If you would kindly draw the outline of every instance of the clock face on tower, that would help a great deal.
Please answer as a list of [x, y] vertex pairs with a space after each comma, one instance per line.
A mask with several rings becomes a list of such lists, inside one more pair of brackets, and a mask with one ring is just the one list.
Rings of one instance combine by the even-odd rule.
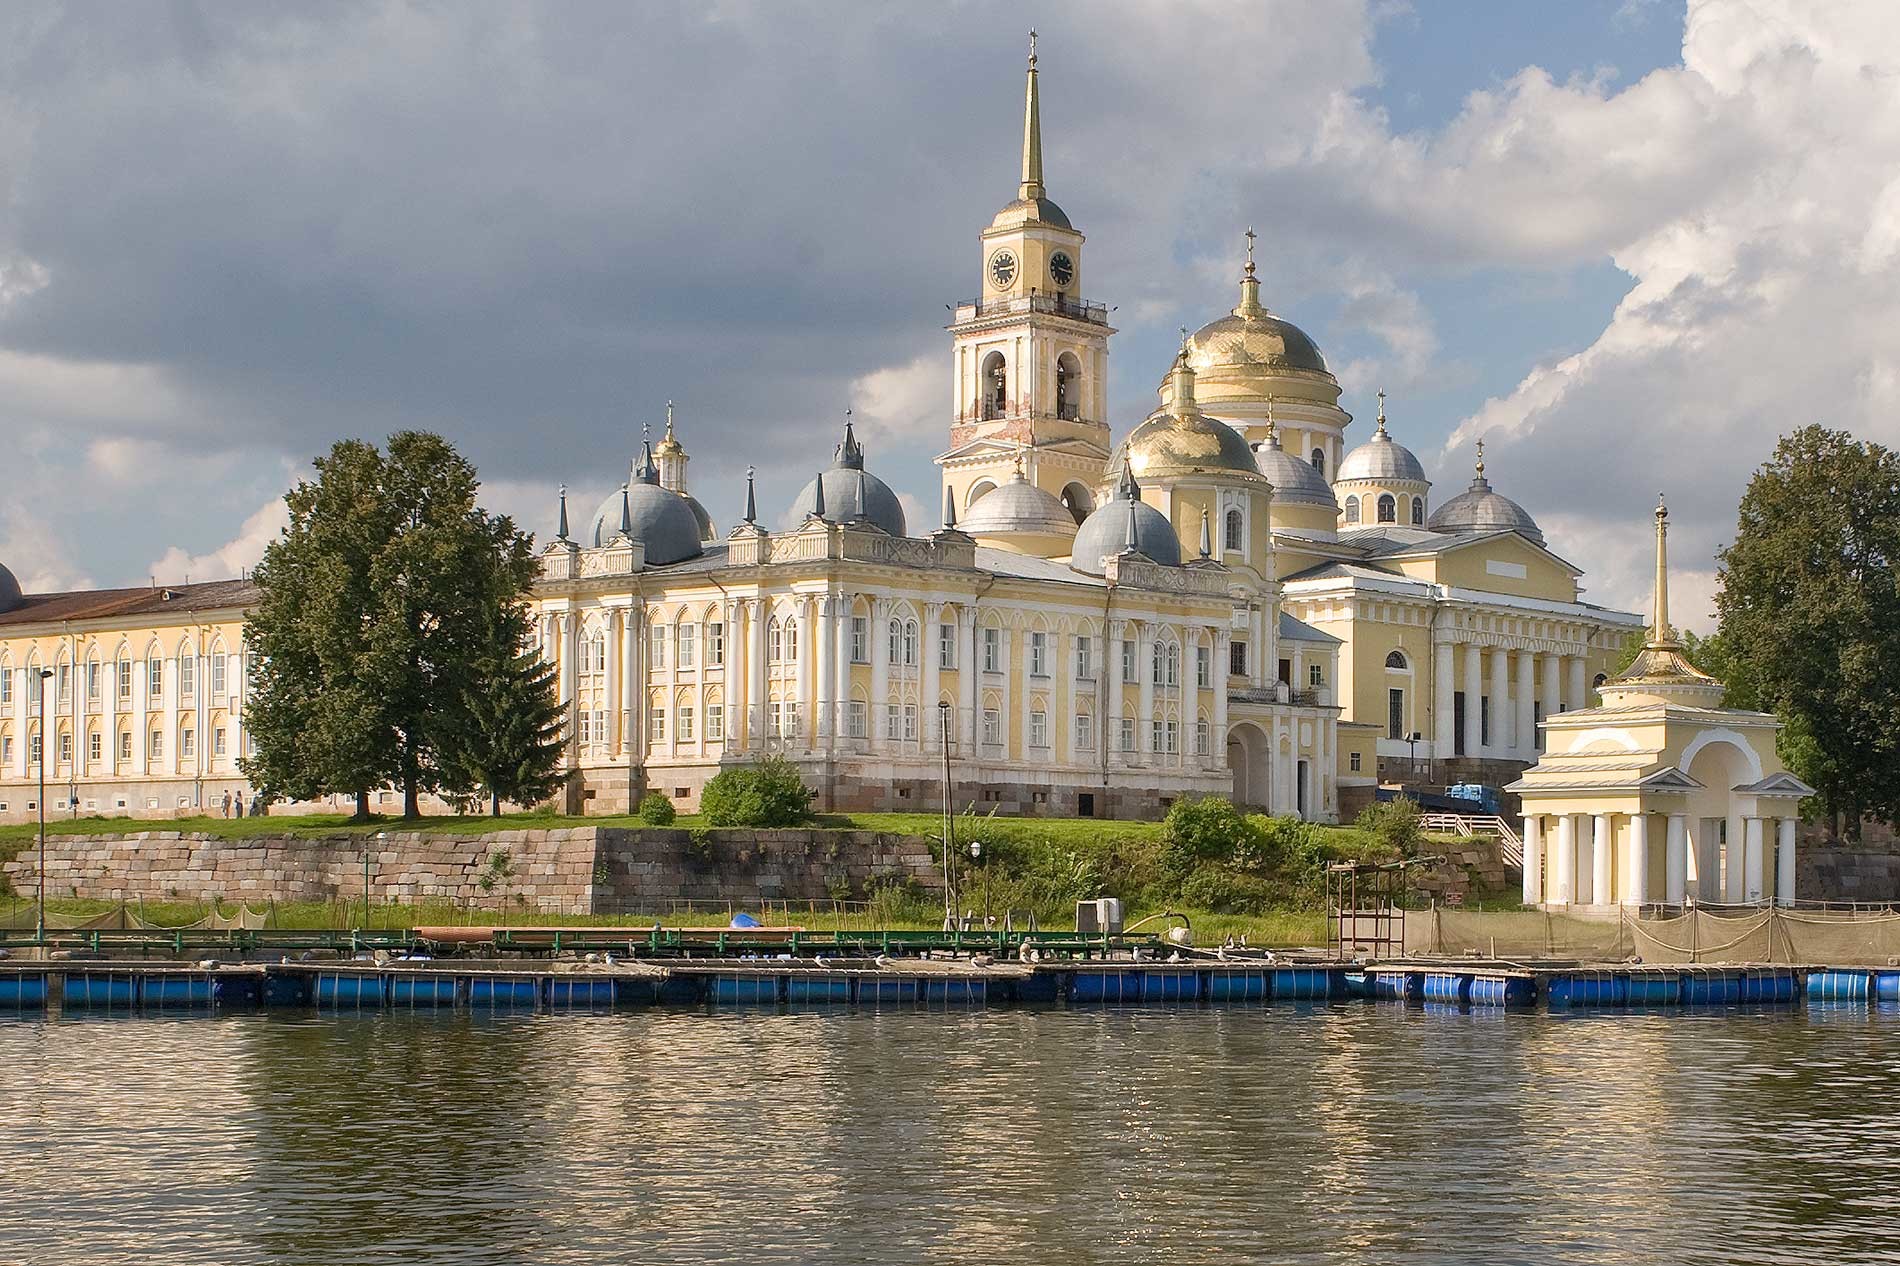
[[988, 264], [991, 281], [995, 288], [1006, 289], [1013, 283], [1017, 273], [1017, 261], [1013, 252], [1007, 249], [1000, 249], [992, 254]]
[[1049, 264], [1051, 276], [1058, 287], [1067, 287], [1074, 279], [1074, 263], [1066, 253], [1058, 251], [1050, 256]]

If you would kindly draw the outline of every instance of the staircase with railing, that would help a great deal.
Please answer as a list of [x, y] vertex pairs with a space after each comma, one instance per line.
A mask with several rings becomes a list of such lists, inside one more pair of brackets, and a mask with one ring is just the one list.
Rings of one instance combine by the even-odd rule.
[[1420, 823], [1426, 830], [1453, 833], [1463, 837], [1470, 837], [1481, 833], [1495, 835], [1500, 843], [1500, 854], [1508, 865], [1521, 869], [1524, 862], [1522, 841], [1509, 821], [1498, 815], [1471, 815], [1448, 813], [1425, 813], [1420, 815]]

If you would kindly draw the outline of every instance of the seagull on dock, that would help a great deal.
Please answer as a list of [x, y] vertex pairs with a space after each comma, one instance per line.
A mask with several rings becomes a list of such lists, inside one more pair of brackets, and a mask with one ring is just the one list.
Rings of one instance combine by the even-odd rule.
[[814, 955], [813, 960], [814, 965], [821, 968], [828, 968], [834, 965], [832, 961], [821, 955]]
[[1243, 932], [1239, 938], [1239, 947], [1243, 949], [1249, 948], [1246, 934]]
[[880, 953], [874, 960], [874, 964], [878, 967], [887, 969], [896, 967], [898, 965], [895, 960], [884, 954]]
[[1174, 950], [1166, 961], [1173, 963], [1178, 963], [1184, 960], [1179, 950]]
[[990, 955], [986, 953], [980, 953], [972, 956], [970, 961], [973, 966], [986, 969], [994, 965], [994, 958]]
[[212, 958], [197, 960], [196, 967], [201, 970], [211, 970], [219, 967], [219, 960]]

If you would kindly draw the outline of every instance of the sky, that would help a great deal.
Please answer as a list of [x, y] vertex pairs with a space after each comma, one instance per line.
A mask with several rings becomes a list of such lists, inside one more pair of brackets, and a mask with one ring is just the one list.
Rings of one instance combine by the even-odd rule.
[[1463, 489], [1481, 435], [1493, 484], [1533, 512], [1556, 551], [1585, 569], [1586, 599], [1640, 610], [1649, 597], [1650, 508], [1669, 494], [1677, 620], [1705, 630], [1739, 495], [1780, 434], [1813, 421], [1900, 443], [1900, 19], [1889, 0], [1626, 0], [1528, 5], [1332, 0], [1164, 4], [711, 2], [239, 5], [174, 0], [142, 6], [9, 4], [0, 13], [0, 554], [29, 591], [236, 576], [283, 525], [281, 495], [335, 439], [421, 428], [445, 433], [483, 472], [485, 501], [545, 538], [564, 482], [579, 520], [611, 492], [672, 399], [695, 491], [723, 527], [738, 517], [749, 463], [768, 519], [828, 457], [851, 407], [872, 468], [905, 495], [914, 532], [933, 527], [951, 404], [946, 304], [978, 292], [979, 231], [1016, 190], [1026, 30], [1038, 29], [1046, 183], [1083, 233], [1086, 297], [1115, 305], [1110, 420], [1118, 436], [1148, 413], [1179, 334], [1232, 307], [1246, 227], [1258, 230], [1264, 301], [1314, 336], [1340, 380], [1361, 442], [1383, 385], [1393, 434], [1421, 455], [1441, 500]]

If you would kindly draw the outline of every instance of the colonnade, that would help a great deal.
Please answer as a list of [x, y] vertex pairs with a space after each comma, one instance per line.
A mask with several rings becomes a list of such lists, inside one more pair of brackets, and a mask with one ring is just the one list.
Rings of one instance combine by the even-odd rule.
[[[1682, 905], [1690, 896], [1702, 903], [1791, 905], [1795, 897], [1796, 817], [1788, 816], [1693, 817], [1689, 814], [1567, 813], [1524, 818], [1523, 897], [1529, 905]], [[1658, 846], [1662, 851], [1659, 891], [1652, 857]]]
[[[1538, 758], [1538, 718], [1591, 706], [1585, 659], [1579, 655], [1551, 653], [1446, 639], [1434, 643], [1433, 756], [1442, 761], [1461, 753], [1466, 757], [1535, 762]], [[1455, 695], [1461, 691], [1466, 699], [1462, 734], [1457, 729]], [[1488, 728], [1485, 723], [1485, 699], [1490, 701]]]

